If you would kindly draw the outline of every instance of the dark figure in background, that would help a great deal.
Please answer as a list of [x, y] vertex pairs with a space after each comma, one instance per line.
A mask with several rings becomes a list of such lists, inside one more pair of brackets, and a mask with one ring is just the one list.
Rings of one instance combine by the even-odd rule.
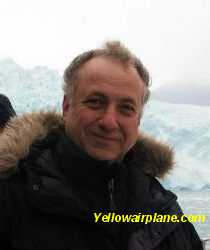
[[1, 94], [0, 95], [0, 131], [2, 130], [11, 117], [15, 116], [16, 114], [9, 99], [5, 95]]
[[41, 112], [23, 115], [12, 120], [10, 126], [6, 127], [0, 137], [0, 250], [7, 250], [17, 249], [24, 250], [202, 250], [201, 242], [192, 224], [188, 222], [182, 223], [115, 223], [95, 222], [94, 213], [105, 215], [112, 212], [118, 215], [152, 214], [157, 213], [163, 215], [182, 215], [182, 211], [176, 200], [177, 196], [162, 187], [155, 177], [162, 177], [169, 171], [173, 164], [173, 154], [170, 147], [143, 134], [139, 129], [144, 106], [148, 100], [150, 79], [149, 74], [139, 59], [117, 41], [106, 44], [104, 48], [92, 50], [79, 55], [67, 68], [64, 74], [64, 86], [63, 115], [52, 112]]

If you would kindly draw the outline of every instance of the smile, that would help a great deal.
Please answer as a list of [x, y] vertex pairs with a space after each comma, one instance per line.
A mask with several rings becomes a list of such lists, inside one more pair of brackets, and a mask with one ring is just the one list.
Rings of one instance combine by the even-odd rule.
[[113, 137], [109, 137], [100, 135], [93, 133], [93, 136], [99, 139], [106, 141], [116, 141], [114, 142], [118, 141], [119, 143], [120, 139], [119, 138]]

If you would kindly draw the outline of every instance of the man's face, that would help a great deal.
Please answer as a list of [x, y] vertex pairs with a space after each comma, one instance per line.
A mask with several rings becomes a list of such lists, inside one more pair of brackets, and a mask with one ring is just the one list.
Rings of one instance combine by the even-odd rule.
[[88, 154], [94, 158], [100, 160], [116, 160], [121, 159], [136, 142], [138, 135], [138, 127], [143, 106], [144, 88], [144, 83], [134, 67], [122, 65], [119, 61], [112, 59], [101, 57], [97, 57], [90, 60], [82, 66], [79, 72], [79, 77], [71, 103], [65, 95], [63, 105], [63, 114], [66, 131], [76, 144], [77, 144]]

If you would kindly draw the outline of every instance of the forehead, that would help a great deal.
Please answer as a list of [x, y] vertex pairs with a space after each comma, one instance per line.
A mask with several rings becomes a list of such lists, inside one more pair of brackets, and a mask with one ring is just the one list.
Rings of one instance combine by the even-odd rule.
[[78, 88], [86, 92], [91, 92], [96, 90], [99, 91], [107, 92], [108, 95], [126, 96], [137, 99], [141, 99], [144, 94], [144, 83], [138, 74], [137, 70], [133, 66], [129, 64], [124, 64], [119, 61], [120, 60], [114, 59], [101, 57], [97, 57], [90, 60], [84, 64], [81, 68], [79, 72], [78, 84]]

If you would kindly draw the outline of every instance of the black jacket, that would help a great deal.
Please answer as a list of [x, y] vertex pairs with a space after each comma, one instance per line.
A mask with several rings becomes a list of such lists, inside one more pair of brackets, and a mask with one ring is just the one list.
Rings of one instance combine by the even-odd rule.
[[11, 104], [9, 98], [2, 94], [0, 94], [0, 129], [4, 127], [5, 125], [9, 120], [9, 119], [15, 115], [15, 112]]
[[164, 189], [153, 176], [161, 176], [169, 170], [173, 161], [171, 149], [164, 145], [160, 144], [149, 138], [141, 136], [136, 144], [121, 163], [110, 163], [106, 161], [98, 161], [88, 156], [65, 135], [61, 116], [51, 113], [40, 113], [21, 117], [14, 120], [0, 138], [0, 240], [1, 250], [11, 249], [42, 250], [52, 249], [91, 250], [101, 249], [108, 250], [139, 250], [162, 249], [179, 250], [202, 249], [199, 237], [190, 223], [150, 223], [146, 225], [142, 223], [95, 223], [93, 213], [103, 213], [114, 212], [118, 214], [150, 214], [154, 213], [167, 214], [183, 214], [176, 200], [176, 196], [171, 192]]

